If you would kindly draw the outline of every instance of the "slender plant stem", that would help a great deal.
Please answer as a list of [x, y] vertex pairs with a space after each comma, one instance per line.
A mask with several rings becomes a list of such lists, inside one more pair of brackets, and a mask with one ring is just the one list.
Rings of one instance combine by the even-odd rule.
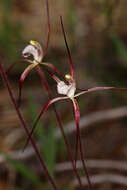
[[93, 190], [93, 187], [91, 182], [90, 179], [87, 169], [85, 159], [83, 154], [83, 150], [82, 146], [81, 137], [79, 126], [78, 127], [79, 133], [78, 131], [79, 139], [79, 144], [80, 154], [83, 166], [84, 171], [88, 182], [89, 188], [91, 190]]
[[[67, 149], [68, 155], [72, 164], [73, 170], [74, 171], [79, 183], [80, 187], [82, 187], [82, 184], [80, 176], [78, 173], [76, 166], [73, 159], [69, 144], [65, 134], [64, 131], [60, 117], [56, 109], [55, 103], [54, 105], [53, 103], [53, 108], [56, 118], [62, 134], [64, 139], [65, 144]], [[49, 88], [48, 85], [47, 81], [45, 79], [43, 72], [40, 68], [39, 66], [36, 67], [38, 74], [39, 72], [40, 78], [41, 76], [42, 83], [44, 86], [48, 94], [50, 100], [51, 98], [52, 100], [52, 96]]]
[[46, 45], [44, 52], [44, 57], [46, 55], [48, 48], [50, 37], [50, 20], [49, 7], [48, 0], [46, 0], [46, 5], [47, 15], [48, 29], [48, 33]]
[[[8, 81], [7, 76], [3, 67], [1, 63], [0, 64], [0, 70], [3, 80], [4, 81], [6, 86], [8, 90], [9, 95], [12, 103], [15, 109], [21, 123], [24, 128], [25, 131], [28, 137], [30, 135], [29, 130], [27, 127], [25, 122], [19, 109], [18, 108], [17, 104], [12, 91]], [[33, 147], [39, 160], [41, 165], [47, 176], [47, 177], [51, 184], [54, 190], [58, 190], [58, 189], [54, 181], [50, 175], [47, 168], [41, 155], [40, 154], [40, 153], [34, 139], [30, 136], [30, 140]]]

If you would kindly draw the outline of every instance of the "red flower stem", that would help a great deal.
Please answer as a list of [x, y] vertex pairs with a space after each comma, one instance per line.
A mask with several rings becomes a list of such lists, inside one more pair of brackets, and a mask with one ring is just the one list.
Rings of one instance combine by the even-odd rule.
[[19, 80], [19, 92], [17, 105], [18, 107], [19, 108], [21, 104], [21, 96], [22, 88], [22, 84]]
[[[73, 159], [72, 155], [68, 141], [64, 132], [63, 126], [59, 115], [56, 109], [55, 103], [54, 105], [53, 103], [53, 108], [56, 118], [62, 134], [64, 139], [64, 140], [67, 150], [69, 158], [72, 164], [72, 166], [76, 176], [79, 183], [80, 187], [82, 187], [82, 183], [80, 177], [80, 175], [79, 175]], [[52, 96], [49, 88], [48, 85], [47, 81], [45, 79], [43, 72], [40, 68], [39, 65], [36, 67], [36, 69], [40, 76], [41, 77], [42, 83], [44, 86], [48, 94], [50, 100], [51, 98], [52, 100]]]
[[48, 29], [48, 33], [46, 45], [44, 52], [44, 57], [46, 55], [48, 48], [50, 37], [50, 21], [49, 8], [48, 0], [46, 0], [46, 5], [47, 15]]
[[78, 126], [78, 133], [79, 137], [78, 135], [79, 139], [79, 146], [80, 154], [83, 166], [86, 177], [88, 182], [89, 188], [91, 190], [93, 190], [93, 187], [91, 182], [90, 179], [87, 169], [85, 159], [83, 154], [83, 150], [82, 146], [81, 137], [79, 126], [78, 124], [77, 128]]
[[[8, 90], [9, 95], [12, 103], [15, 109], [21, 123], [24, 128], [25, 131], [28, 137], [30, 135], [29, 130], [27, 127], [25, 122], [19, 109], [18, 108], [17, 103], [16, 105], [16, 101], [12, 92], [9, 82], [7, 78], [7, 76], [1, 63], [0, 64], [0, 70], [3, 80], [4, 81], [6, 86]], [[34, 139], [31, 137], [30, 136], [30, 140], [33, 147], [36, 153], [36, 155], [37, 155], [41, 165], [47, 176], [47, 177], [51, 184], [54, 190], [58, 190], [58, 189], [54, 181], [50, 175], [46, 166], [42, 157], [41, 156], [37, 146]]]

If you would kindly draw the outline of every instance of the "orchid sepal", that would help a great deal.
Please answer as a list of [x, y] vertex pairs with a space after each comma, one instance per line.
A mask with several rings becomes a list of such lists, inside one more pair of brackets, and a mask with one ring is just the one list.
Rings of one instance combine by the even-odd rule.
[[72, 100], [74, 112], [74, 116], [76, 127], [76, 141], [75, 156], [75, 166], [76, 164], [78, 152], [79, 136], [79, 131], [80, 133], [79, 128], [80, 116], [80, 112], [78, 104], [76, 100], [77, 99], [72, 98], [71, 100]]
[[37, 63], [33, 63], [27, 67], [22, 74], [19, 81], [19, 91], [18, 102], [18, 106], [20, 106], [21, 100], [21, 98], [22, 86], [25, 79], [31, 70], [39, 64]]
[[96, 87], [85, 90], [84, 90], [79, 93], [75, 94], [74, 98], [75, 97], [77, 97], [84, 94], [91, 92], [105, 90], [127, 90], [127, 88], [122, 88], [112, 87], [108, 87], [104, 86], [106, 87]]
[[60, 100], [68, 99], [69, 98], [65, 96], [63, 97], [58, 97], [51, 100], [44, 106], [36, 120], [31, 130], [29, 137], [28, 137], [25, 145], [24, 148], [25, 149], [27, 145], [28, 144], [31, 137], [32, 136], [38, 122], [41, 117], [44, 113], [49, 107], [50, 106], [54, 103]]
[[61, 25], [64, 38], [65, 44], [66, 46], [69, 59], [70, 69], [71, 75], [73, 79], [75, 79], [75, 75], [74, 68], [71, 55], [69, 47], [67, 41], [64, 27], [63, 23], [62, 16], [60, 16]]
[[9, 73], [11, 70], [15, 65], [15, 64], [23, 62], [26, 63], [34, 64], [32, 63], [34, 62], [28, 59], [20, 59], [16, 61], [11, 64], [6, 71], [6, 73]]
[[56, 73], [61, 76], [62, 76], [62, 74], [53, 64], [45, 62], [42, 62], [39, 64], [44, 65], [50, 68]]

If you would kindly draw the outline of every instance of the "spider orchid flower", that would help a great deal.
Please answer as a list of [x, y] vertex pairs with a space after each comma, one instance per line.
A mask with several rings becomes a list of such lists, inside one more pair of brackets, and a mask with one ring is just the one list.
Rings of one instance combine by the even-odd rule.
[[89, 175], [87, 171], [86, 164], [84, 158], [83, 150], [81, 140], [80, 130], [79, 126], [80, 118], [80, 111], [78, 103], [76, 99], [78, 97], [81, 95], [91, 92], [105, 90], [116, 89], [120, 90], [119, 89], [127, 90], [127, 88], [106, 87], [97, 87], [91, 88], [87, 90], [83, 90], [79, 93], [76, 93], [76, 83], [74, 78], [69, 74], [65, 75], [66, 82], [68, 82], [68, 84], [61, 80], [56, 76], [50, 72], [48, 70], [49, 75], [56, 81], [57, 85], [57, 93], [64, 96], [59, 96], [49, 101], [43, 108], [36, 119], [29, 136], [26, 143], [27, 145], [29, 141], [37, 125], [37, 124], [41, 117], [47, 110], [51, 105], [61, 100], [69, 100], [72, 102], [74, 113], [74, 117], [76, 125], [76, 142], [75, 159], [75, 166], [76, 164], [78, 150], [80, 150], [80, 153], [83, 166], [88, 182], [89, 186], [91, 190], [93, 189], [91, 182], [89, 178]]
[[[33, 60], [32, 61], [27, 59], [23, 60], [26, 62], [30, 63], [29, 67], [28, 65], [27, 67], [21, 75], [19, 82], [19, 96], [18, 101], [20, 106], [21, 96], [22, 85], [25, 79], [29, 73], [29, 72], [35, 68], [36, 68], [37, 71], [40, 76], [41, 76], [41, 80], [45, 80], [44, 73], [42, 77], [42, 72], [40, 68], [40, 65], [46, 66], [50, 68], [59, 75], [61, 75], [61, 74], [56, 68], [53, 64], [45, 62], [42, 62], [43, 59], [45, 54], [44, 53], [41, 46], [38, 42], [31, 40], [29, 45], [25, 47], [25, 48], [22, 53], [25, 58], [26, 58], [31, 55], [33, 56]], [[45, 86], [44, 81], [43, 82], [43, 83]], [[47, 88], [46, 89], [47, 91]], [[43, 79], [42, 78], [43, 77]]]
[[84, 156], [83, 154], [81, 141], [79, 125], [80, 117], [80, 112], [77, 100], [75, 99], [79, 96], [83, 94], [87, 93], [91, 91], [101, 90], [110, 89], [115, 88], [113, 87], [100, 87], [92, 88], [86, 91], [83, 91], [79, 93], [76, 93], [76, 83], [75, 81], [70, 74], [65, 75], [65, 78], [66, 82], [65, 82], [61, 80], [56, 76], [50, 72], [48, 72], [52, 78], [56, 81], [57, 85], [57, 91], [59, 95], [64, 95], [55, 98], [51, 100], [44, 106], [36, 120], [34, 124], [30, 133], [30, 135], [28, 139], [27, 140], [27, 145], [28, 143], [30, 138], [33, 133], [38, 122], [41, 117], [46, 111], [49, 107], [50, 106], [58, 101], [63, 100], [70, 100], [72, 103], [74, 112], [74, 116], [76, 125], [76, 144], [75, 161], [75, 165], [76, 163], [78, 150], [78, 146], [79, 146], [81, 157], [83, 164], [84, 169], [87, 176], [87, 179], [90, 187], [91, 187], [90, 189], [92, 189], [92, 187], [89, 177], [88, 173], [86, 169], [86, 165], [84, 160]]
[[[62, 75], [56, 68], [53, 64], [45, 62], [43, 62], [43, 59], [47, 52], [48, 48], [49, 41], [50, 37], [50, 22], [49, 9], [48, 0], [46, 0], [47, 19], [48, 21], [48, 34], [47, 39], [46, 46], [44, 50], [44, 52], [41, 46], [37, 41], [31, 40], [29, 44], [29, 45], [26, 46], [22, 52], [22, 54], [25, 59], [22, 59], [15, 62], [7, 69], [6, 73], [8, 73], [16, 63], [22, 62], [27, 63], [29, 64], [21, 75], [19, 81], [19, 90], [18, 101], [18, 105], [20, 105], [21, 101], [21, 96], [22, 86], [25, 79], [31, 70], [36, 69], [36, 70], [41, 78], [43, 84], [45, 88], [49, 95], [49, 91], [47, 83], [44, 75], [43, 72], [40, 67], [41, 65], [44, 66], [48, 67], [53, 70], [53, 71], [59, 75]], [[29, 56], [32, 56], [33, 59], [28, 59]]]

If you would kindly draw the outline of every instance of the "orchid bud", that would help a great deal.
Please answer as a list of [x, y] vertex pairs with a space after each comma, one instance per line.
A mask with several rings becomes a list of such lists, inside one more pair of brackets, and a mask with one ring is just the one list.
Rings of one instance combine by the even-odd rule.
[[28, 57], [28, 56], [32, 55], [35, 61], [40, 62], [41, 62], [41, 61], [43, 57], [43, 51], [40, 44], [38, 42], [31, 40], [30, 43], [30, 45], [26, 46], [26, 47], [23, 51], [22, 53], [24, 57]]

